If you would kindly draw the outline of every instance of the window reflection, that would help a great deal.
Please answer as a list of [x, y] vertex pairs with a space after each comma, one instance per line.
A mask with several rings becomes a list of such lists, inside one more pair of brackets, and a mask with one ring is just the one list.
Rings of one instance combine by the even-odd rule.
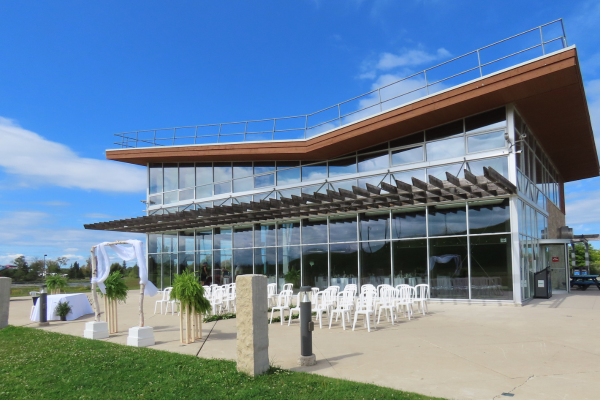
[[393, 220], [392, 223], [392, 238], [397, 239], [419, 237], [426, 237], [426, 221], [425, 208], [421, 209], [410, 209], [394, 211], [392, 215]]
[[506, 126], [506, 112], [504, 107], [496, 109], [473, 116], [465, 118], [465, 126], [467, 133], [471, 133], [493, 129], [502, 128]]
[[[402, 172], [393, 172], [393, 179], [407, 183], [412, 185], [412, 176], [422, 181], [426, 181], [426, 176], [425, 169], [417, 169], [419, 170], [414, 170]], [[394, 181], [391, 183], [395, 185]]]
[[424, 132], [420, 132], [418, 133], [412, 134], [408, 136], [399, 138], [391, 141], [390, 143], [390, 147], [392, 148], [410, 145], [424, 142]]
[[231, 274], [233, 257], [232, 250], [215, 250], [213, 253], [214, 266], [213, 267], [213, 278], [212, 280], [214, 284], [221, 285], [232, 283], [232, 276]]
[[449, 139], [433, 142], [428, 142], [426, 145], [427, 161], [432, 161], [451, 158], [464, 156], [465, 152], [464, 138], [463, 136], [455, 138]]
[[356, 157], [352, 157], [343, 159], [331, 161], [328, 163], [329, 167], [329, 176], [335, 176], [345, 174], [357, 173]]
[[275, 162], [255, 162], [254, 165], [254, 174], [260, 174], [268, 172], [275, 171]]
[[320, 243], [327, 243], [327, 218], [313, 218], [309, 219], [302, 219], [302, 240], [303, 244]]
[[150, 164], [150, 177], [149, 188], [150, 194], [158, 193], [163, 192], [163, 175], [162, 164]]
[[254, 248], [254, 273], [266, 275], [268, 283], [276, 283], [276, 250], [273, 246], [273, 248]]
[[233, 281], [236, 282], [238, 275], [251, 274], [253, 273], [253, 249], [237, 249], [233, 251], [233, 261], [234, 265], [233, 270]]
[[302, 285], [305, 286], [317, 287], [322, 290], [328, 287], [328, 246], [324, 244], [320, 245], [302, 246], [302, 256], [303, 276]]
[[275, 222], [271, 224], [255, 224], [254, 239], [256, 248], [257, 247], [276, 246], [276, 229]]
[[509, 199], [499, 200], [488, 200], [469, 203], [469, 229], [471, 234], [477, 234], [503, 232], [510, 232], [510, 224]]
[[232, 228], [214, 228], [214, 249], [232, 249]]
[[285, 222], [279, 222], [277, 231], [278, 235], [278, 246], [284, 246], [295, 245], [300, 244], [300, 221], [287, 221]]
[[300, 182], [301, 178], [300, 173], [300, 168], [293, 168], [277, 172], [277, 185], [285, 185]]
[[216, 195], [230, 193], [231, 191], [231, 181], [227, 181], [229, 182], [225, 182], [219, 183], [214, 185], [214, 194]]
[[389, 222], [389, 212], [374, 212], [368, 213], [360, 214], [360, 241], [381, 240], [389, 239], [389, 233], [390, 229]]
[[387, 151], [382, 152], [366, 155], [358, 155], [358, 172], [364, 172], [376, 170], [385, 169], [389, 167], [389, 156]]
[[234, 248], [243, 248], [252, 247], [253, 243], [253, 233], [252, 226], [243, 226], [239, 227], [235, 227], [233, 237], [233, 242]]
[[435, 236], [458, 235], [466, 234], [466, 209], [464, 204], [450, 204], [448, 205], [440, 205], [431, 207], [428, 209], [429, 215], [429, 236]]
[[[447, 180], [446, 172], [448, 172], [456, 177], [460, 177], [464, 167], [464, 163], [457, 163], [453, 164], [444, 165], [439, 167], [427, 168], [427, 175], [431, 175], [441, 180]], [[426, 180], [429, 181], [429, 179]]]
[[436, 140], [461, 134], [464, 132], [463, 127], [463, 119], [433, 128], [426, 131], [425, 136], [427, 141]]
[[450, 238], [438, 238], [429, 240], [429, 246], [430, 255], [429, 259], [430, 283], [430, 292], [432, 298], [457, 298], [468, 299], [469, 295], [468, 283], [468, 258], [467, 237], [452, 237]]
[[278, 290], [282, 290], [284, 283], [292, 283], [297, 290], [300, 286], [301, 272], [300, 268], [301, 250], [300, 246], [285, 246], [277, 248], [277, 260], [278, 278]]
[[249, 176], [253, 174], [252, 162], [234, 162], [233, 165], [233, 178], [239, 178]]
[[214, 182], [217, 182], [226, 180], [230, 180], [232, 177], [232, 172], [231, 163], [214, 163]]
[[390, 241], [380, 241], [372, 242], [361, 242], [361, 260], [360, 285], [369, 284], [376, 286], [383, 284], [391, 284], [391, 270]]
[[212, 255], [212, 251], [207, 252], [196, 252], [195, 259], [195, 268], [196, 274], [200, 279], [201, 285], [209, 285], [213, 283], [213, 274]]
[[212, 163], [196, 163], [196, 185], [202, 185], [214, 182], [213, 181]]
[[508, 177], [508, 163], [506, 157], [500, 157], [498, 158], [492, 158], [483, 160], [475, 161], [468, 161], [467, 164], [470, 171], [472, 173], [475, 175], [484, 175], [483, 167], [491, 167], [499, 173], [505, 177]]
[[210, 197], [213, 195], [213, 185], [207, 185], [203, 186], [200, 186], [196, 188], [196, 199], [198, 199]]
[[196, 251], [208, 251], [212, 250], [212, 229], [207, 229], [205, 230], [196, 230]]
[[424, 157], [423, 146], [415, 147], [397, 150], [392, 151], [392, 165], [397, 165], [411, 163], [421, 161], [423, 161]]
[[428, 284], [427, 263], [427, 239], [419, 239], [417, 240], [405, 240], [393, 242], [394, 280], [393, 285], [406, 284], [413, 286], [420, 284]]
[[180, 163], [179, 166], [179, 189], [194, 187], [195, 185], [195, 168], [193, 163]]
[[261, 187], [270, 186], [274, 186], [275, 184], [275, 178], [274, 174], [266, 174], [268, 175], [255, 176], [254, 179], [254, 185], [256, 188]]
[[512, 263], [510, 235], [491, 235], [487, 236], [476, 236], [470, 237], [471, 262], [471, 297], [474, 299], [488, 299], [509, 300], [513, 300], [512, 275]]
[[467, 141], [468, 149], [469, 153], [505, 147], [504, 131], [498, 131], [479, 135], [469, 136], [467, 137]]
[[181, 252], [193, 252], [195, 249], [194, 235], [194, 231], [190, 231], [180, 231], [179, 234], [179, 243], [178, 250]]
[[344, 216], [331, 216], [329, 226], [330, 242], [355, 242], [357, 237], [357, 215], [346, 215]]
[[173, 163], [171, 164], [164, 164], [164, 191], [169, 191], [178, 189], [178, 164]]
[[319, 179], [323, 179], [327, 177], [327, 168], [326, 163], [322, 163], [318, 164], [305, 166], [302, 166], [302, 181], [307, 181]]
[[344, 290], [347, 284], [358, 284], [358, 247], [357, 243], [343, 243], [341, 244], [332, 244], [329, 246], [330, 256], [331, 280], [330, 285], [339, 286], [340, 290]]

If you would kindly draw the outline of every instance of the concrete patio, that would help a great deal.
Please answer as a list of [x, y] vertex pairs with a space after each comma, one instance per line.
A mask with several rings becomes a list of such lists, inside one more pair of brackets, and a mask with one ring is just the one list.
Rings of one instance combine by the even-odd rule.
[[[369, 333], [360, 323], [355, 332], [342, 330], [341, 321], [333, 324], [332, 329], [316, 327], [313, 337], [313, 347], [319, 363], [314, 367], [297, 368], [296, 362], [300, 349], [298, 321], [294, 320], [290, 327], [274, 323], [269, 330], [271, 364], [284, 368], [369, 383], [451, 399], [501, 399], [503, 393], [514, 394], [514, 399], [598, 399], [597, 385], [600, 380], [600, 349], [595, 346], [596, 333], [600, 330], [600, 291], [592, 289], [585, 292], [576, 291], [572, 294], [556, 294], [549, 300], [535, 299], [523, 307], [491, 305], [472, 305], [445, 303], [431, 303], [427, 316], [417, 315], [410, 322], [403, 318], [395, 326], [383, 321], [376, 330]], [[153, 315], [154, 299], [145, 298], [146, 324], [155, 328], [156, 345], [152, 348], [209, 358], [236, 359], [236, 319], [203, 324], [204, 339], [188, 346], [178, 343], [179, 321], [177, 315]], [[137, 291], [131, 291], [128, 303], [119, 306], [119, 333], [110, 336], [109, 342], [125, 344], [128, 328], [137, 325]], [[10, 325], [38, 327], [28, 319], [32, 303], [29, 297], [11, 298], [9, 321]], [[84, 323], [93, 319], [91, 315], [69, 322], [54, 321], [48, 326], [41, 329], [83, 337]]]

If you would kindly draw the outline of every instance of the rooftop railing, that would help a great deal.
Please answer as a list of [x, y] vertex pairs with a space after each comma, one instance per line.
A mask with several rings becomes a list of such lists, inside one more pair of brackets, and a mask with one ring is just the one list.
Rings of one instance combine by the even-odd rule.
[[136, 131], [114, 134], [121, 140], [113, 144], [126, 148], [183, 145], [236, 143], [241, 142], [305, 140], [326, 132], [392, 109], [427, 96], [559, 50], [567, 47], [567, 39], [562, 18], [558, 19], [470, 52], [345, 101], [311, 114], [259, 120]]

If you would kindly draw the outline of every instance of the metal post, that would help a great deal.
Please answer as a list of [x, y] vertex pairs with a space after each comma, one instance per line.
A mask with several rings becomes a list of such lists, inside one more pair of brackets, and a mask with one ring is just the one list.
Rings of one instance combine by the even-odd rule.
[[541, 40], [541, 44], [543, 52], [543, 55], [547, 54], [545, 52], [544, 40], [543, 37], [542, 27], [540, 26], [539, 28]]
[[428, 85], [426, 71], [428, 70], [424, 70], [423, 73], [424, 73], [425, 85], [427, 93], [428, 95], [429, 93], [429, 87]]
[[298, 360], [298, 366], [310, 366], [316, 364], [316, 357], [313, 353], [312, 348], [312, 332], [314, 329], [314, 323], [312, 320], [311, 307], [311, 303], [306, 292], [312, 291], [310, 286], [302, 286], [299, 292], [303, 292], [300, 304], [300, 314], [301, 336], [301, 355]]
[[480, 72], [480, 77], [482, 77], [483, 76], [482, 71], [480, 56], [480, 52], [478, 48], [477, 53], [478, 61], [478, 65]]
[[380, 108], [380, 112], [382, 111], [382, 107], [381, 94], [380, 92], [381, 88], [378, 88], [378, 96]]
[[46, 285], [43, 285], [38, 299], [39, 305], [39, 325], [41, 326], [48, 325], [47, 316], [47, 298]]

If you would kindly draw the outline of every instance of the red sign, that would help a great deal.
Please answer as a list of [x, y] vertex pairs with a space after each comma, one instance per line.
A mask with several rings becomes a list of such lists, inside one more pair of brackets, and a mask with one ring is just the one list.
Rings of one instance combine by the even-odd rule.
[[552, 257], [552, 262], [559, 262], [559, 257]]

